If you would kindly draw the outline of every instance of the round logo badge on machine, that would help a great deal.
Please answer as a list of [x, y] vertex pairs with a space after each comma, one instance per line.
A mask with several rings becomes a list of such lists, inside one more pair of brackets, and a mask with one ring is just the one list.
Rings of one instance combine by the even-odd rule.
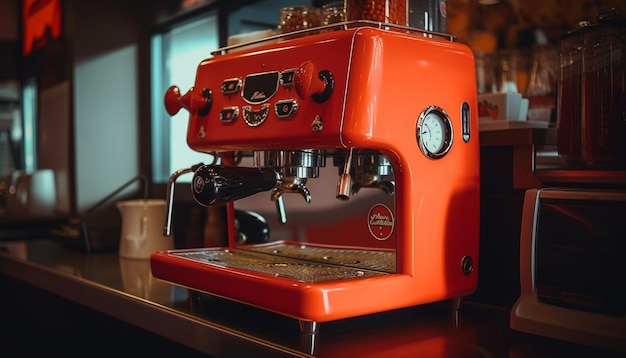
[[388, 239], [391, 235], [393, 231], [394, 227], [394, 217], [392, 211], [386, 206], [382, 204], [376, 204], [370, 209], [368, 217], [368, 227], [371, 234], [378, 240], [384, 240]]
[[194, 180], [193, 184], [193, 188], [195, 192], [199, 194], [203, 192], [205, 184], [205, 182], [203, 178], [199, 176], [197, 176]]

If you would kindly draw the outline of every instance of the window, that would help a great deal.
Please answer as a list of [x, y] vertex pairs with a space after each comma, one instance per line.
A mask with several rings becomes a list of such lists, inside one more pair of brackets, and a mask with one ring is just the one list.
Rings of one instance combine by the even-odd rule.
[[[216, 9], [203, 13], [202, 17], [192, 21], [186, 21], [172, 26], [166, 31], [153, 35], [151, 44], [152, 92], [151, 97], [152, 129], [152, 163], [154, 183], [166, 183], [171, 173], [183, 168], [187, 168], [200, 162], [209, 163], [214, 159], [211, 155], [190, 150], [186, 142], [186, 136], [189, 113], [184, 109], [172, 117], [164, 109], [163, 96], [170, 85], [177, 85], [183, 94], [193, 85], [198, 64], [204, 59], [210, 57], [211, 52], [226, 44], [220, 42], [220, 37], [224, 37], [261, 30], [274, 29], [279, 19], [279, 8], [293, 5], [292, 0], [262, 0], [251, 2], [247, 5], [238, 7], [227, 6], [221, 12]], [[179, 177], [178, 182], [190, 182], [191, 174]], [[311, 5], [312, 1], [304, 0], [300, 5]], [[227, 26], [219, 27], [220, 21], [224, 21]], [[218, 33], [221, 27], [227, 34]]]
[[[189, 114], [186, 110], [182, 110], [174, 116], [170, 116], [164, 109], [163, 97], [169, 85], [177, 85], [183, 94], [193, 86], [197, 67], [199, 63], [219, 47], [219, 37], [217, 12], [212, 12], [200, 19], [173, 27], [167, 32], [153, 36], [151, 45], [152, 71], [152, 139], [152, 158], [154, 183], [167, 183], [170, 174], [179, 169], [189, 167], [200, 162], [208, 163], [212, 161], [212, 155], [196, 152], [189, 148], [186, 142], [186, 134]], [[190, 176], [182, 176], [179, 181], [190, 181]]]
[[22, 90], [23, 108], [23, 151], [24, 169], [27, 171], [34, 171], [37, 167], [37, 147], [36, 143], [37, 123], [37, 107], [38, 103], [37, 92], [38, 94], [37, 82], [35, 78], [31, 78], [25, 81], [24, 81]]

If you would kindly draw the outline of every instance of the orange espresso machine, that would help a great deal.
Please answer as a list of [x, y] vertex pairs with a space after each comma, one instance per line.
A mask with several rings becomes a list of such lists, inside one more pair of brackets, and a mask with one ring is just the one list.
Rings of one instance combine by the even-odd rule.
[[[216, 163], [195, 168], [190, 189], [199, 205], [226, 205], [229, 242], [225, 247], [180, 249], [154, 253], [150, 259], [153, 276], [192, 289], [298, 319], [304, 332], [316, 332], [319, 323], [461, 297], [472, 293], [477, 287], [479, 240], [479, 140], [474, 59], [470, 49], [447, 35], [363, 21], [268, 38], [251, 46], [223, 48], [199, 64], [194, 86], [183, 95], [174, 85], [166, 92], [165, 103], [170, 115], [185, 107], [190, 114], [186, 141], [193, 150], [215, 154], [219, 159]], [[245, 243], [237, 233], [235, 209], [252, 213], [267, 223], [268, 239], [260, 243]], [[166, 232], [172, 215], [171, 209], [167, 212]]]

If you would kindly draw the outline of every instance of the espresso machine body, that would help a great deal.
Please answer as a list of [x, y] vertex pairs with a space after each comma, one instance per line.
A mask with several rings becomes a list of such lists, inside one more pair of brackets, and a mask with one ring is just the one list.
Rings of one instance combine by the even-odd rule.
[[[295, 38], [275, 37], [246, 50], [226, 49], [199, 64], [194, 87], [183, 95], [173, 86], [166, 96], [166, 106], [171, 114], [184, 107], [190, 112], [187, 141], [194, 150], [218, 154], [223, 164], [197, 168], [191, 187], [197, 200], [203, 205], [226, 204], [228, 208], [229, 243], [227, 247], [181, 249], [154, 253], [150, 259], [154, 276], [199, 291], [226, 298], [308, 322], [324, 322], [465, 296], [473, 292], [477, 286], [479, 221], [479, 152], [474, 63], [470, 49], [446, 36], [360, 23]], [[270, 225], [269, 242], [259, 244], [237, 243], [233, 208], [244, 208], [260, 212]], [[249, 179], [256, 183], [244, 190]]]

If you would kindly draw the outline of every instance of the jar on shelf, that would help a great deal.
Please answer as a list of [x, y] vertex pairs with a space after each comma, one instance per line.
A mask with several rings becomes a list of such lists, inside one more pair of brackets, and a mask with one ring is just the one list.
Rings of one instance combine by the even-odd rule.
[[407, 25], [407, 0], [345, 0], [345, 9], [347, 21], [367, 20], [405, 26]]
[[624, 53], [625, 47], [626, 19], [620, 17], [618, 12], [614, 8], [598, 13], [598, 24], [594, 30], [584, 34], [582, 93], [583, 100], [582, 129], [582, 156], [586, 166], [591, 168], [608, 169], [626, 168], [626, 73], [625, 69], [626, 61]]
[[583, 50], [585, 33], [593, 29], [589, 21], [580, 21], [575, 29], [562, 36], [559, 43], [560, 52], [559, 59], [559, 85], [557, 91], [557, 147], [559, 155], [566, 168], [576, 168], [581, 167], [582, 163], [581, 149], [582, 137], [581, 129], [582, 105]]
[[323, 17], [322, 24], [324, 25], [328, 25], [345, 21], [344, 1], [336, 1], [322, 6], [322, 19]]
[[291, 7], [285, 7], [280, 9], [280, 20], [276, 31], [281, 34], [318, 27], [322, 25], [322, 16], [321, 9], [315, 7], [303, 6], [295, 6]]
[[408, 26], [423, 30], [445, 33], [447, 29], [446, 19], [447, 15], [447, 5], [446, 0], [409, 0], [408, 11]]
[[477, 90], [478, 94], [482, 94], [498, 92], [497, 91], [496, 74], [494, 60], [492, 55], [482, 52], [474, 52], [475, 62], [475, 67], [477, 83]]
[[498, 82], [498, 90], [501, 92], [516, 92], [523, 93], [526, 91], [526, 87], [528, 80], [528, 70], [529, 66], [526, 52], [516, 49], [506, 49], [498, 52], [498, 73], [499, 77]]
[[[532, 59], [528, 83], [525, 90], [524, 97], [529, 99], [528, 120], [543, 121], [548, 123], [552, 122], [556, 107], [556, 87], [558, 76], [558, 71], [559, 53], [555, 47], [549, 44], [539, 44], [532, 47]], [[556, 122], [556, 115], [553, 120]]]

